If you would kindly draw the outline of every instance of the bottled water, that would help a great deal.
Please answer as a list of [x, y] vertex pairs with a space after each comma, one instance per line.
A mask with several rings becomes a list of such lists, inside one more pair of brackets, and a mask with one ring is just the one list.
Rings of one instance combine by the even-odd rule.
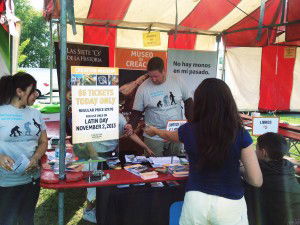
[[59, 147], [59, 142], [55, 149], [55, 158], [58, 159], [59, 159], [60, 150]]

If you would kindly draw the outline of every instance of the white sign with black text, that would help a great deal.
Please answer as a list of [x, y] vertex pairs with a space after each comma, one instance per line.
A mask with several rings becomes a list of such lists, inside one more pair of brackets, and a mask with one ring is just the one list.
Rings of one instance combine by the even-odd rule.
[[255, 135], [261, 135], [265, 133], [270, 132], [278, 133], [279, 123], [279, 118], [277, 117], [253, 117], [253, 125], [252, 134]]
[[91, 142], [119, 139], [119, 89], [118, 85], [119, 77], [119, 72], [118, 68], [100, 67], [95, 67], [71, 66], [72, 104], [72, 136], [73, 144]]
[[193, 93], [195, 90], [202, 81], [207, 78], [215, 78], [217, 74], [217, 56], [218, 56], [216, 51], [202, 51], [180, 50], [168, 50], [168, 74], [178, 76], [186, 82], [186, 86], [190, 88]]
[[169, 131], [173, 131], [178, 130], [179, 127], [187, 122], [186, 120], [171, 120], [167, 121], [167, 126], [166, 130]]

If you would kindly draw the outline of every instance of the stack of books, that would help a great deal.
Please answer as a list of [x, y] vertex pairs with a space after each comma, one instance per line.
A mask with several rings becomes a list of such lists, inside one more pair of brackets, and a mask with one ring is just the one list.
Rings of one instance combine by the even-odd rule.
[[149, 172], [145, 172], [141, 173], [141, 178], [145, 180], [151, 179], [158, 178], [158, 173], [155, 171], [151, 171]]
[[135, 164], [133, 165], [129, 165], [124, 167], [124, 169], [133, 174], [137, 176], [140, 176], [141, 173], [149, 169], [148, 168], [148, 167], [144, 165], [139, 164]]
[[158, 173], [155, 171], [149, 170], [149, 168], [147, 166], [139, 164], [135, 164], [133, 165], [125, 166], [124, 169], [133, 174], [140, 177], [145, 180], [156, 178], [158, 178]]
[[165, 165], [165, 166], [170, 173], [175, 177], [187, 177], [189, 173], [189, 170], [188, 165], [174, 164], [168, 164], [170, 165]]

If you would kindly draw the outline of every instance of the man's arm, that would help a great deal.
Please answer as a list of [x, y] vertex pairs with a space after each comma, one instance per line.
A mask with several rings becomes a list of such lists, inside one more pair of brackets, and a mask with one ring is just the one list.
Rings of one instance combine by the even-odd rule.
[[137, 88], [148, 78], [148, 74], [145, 74], [141, 76], [136, 79], [136, 80], [126, 84], [122, 85], [119, 89], [119, 90], [123, 95], [128, 96], [132, 94], [136, 89]]
[[143, 111], [145, 110], [144, 99], [144, 90], [141, 85], [137, 90], [136, 95], [135, 93], [134, 103], [133, 105], [131, 114], [129, 118], [129, 124], [131, 124], [134, 130], [137, 126], [139, 121], [142, 117]]
[[158, 136], [165, 140], [170, 141], [176, 142], [180, 142], [178, 132], [178, 130], [174, 131], [161, 130], [152, 126], [147, 126], [144, 129], [144, 131], [147, 135], [152, 136], [158, 135]]
[[132, 135], [128, 137], [140, 146], [151, 156], [155, 156], [155, 155], [151, 149], [135, 134]]
[[132, 125], [133, 129], [135, 129], [137, 127], [138, 123], [142, 117], [143, 116], [143, 112], [135, 110], [134, 109], [131, 113], [129, 120], [129, 122], [128, 123]]
[[193, 100], [192, 98], [188, 98], [185, 102], [184, 100], [185, 114], [186, 119], [187, 117], [188, 122], [191, 122], [193, 117]]

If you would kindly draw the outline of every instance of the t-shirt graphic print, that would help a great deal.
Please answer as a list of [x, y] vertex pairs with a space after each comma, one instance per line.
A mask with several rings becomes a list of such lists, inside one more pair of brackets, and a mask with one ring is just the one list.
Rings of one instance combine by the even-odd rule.
[[[15, 161], [19, 159], [21, 155], [25, 157], [30, 160], [34, 153], [38, 145], [38, 140], [40, 136], [42, 131], [46, 130], [45, 122], [43, 121], [41, 113], [36, 109], [28, 107], [21, 109], [15, 107], [11, 105], [2, 105], [0, 108], [0, 154], [6, 155], [10, 157]], [[6, 173], [1, 167], [0, 170], [0, 186], [4, 187], [7, 186], [12, 186], [25, 184], [31, 182], [32, 177], [37, 178], [39, 174], [39, 171], [33, 174], [22, 174]]]

